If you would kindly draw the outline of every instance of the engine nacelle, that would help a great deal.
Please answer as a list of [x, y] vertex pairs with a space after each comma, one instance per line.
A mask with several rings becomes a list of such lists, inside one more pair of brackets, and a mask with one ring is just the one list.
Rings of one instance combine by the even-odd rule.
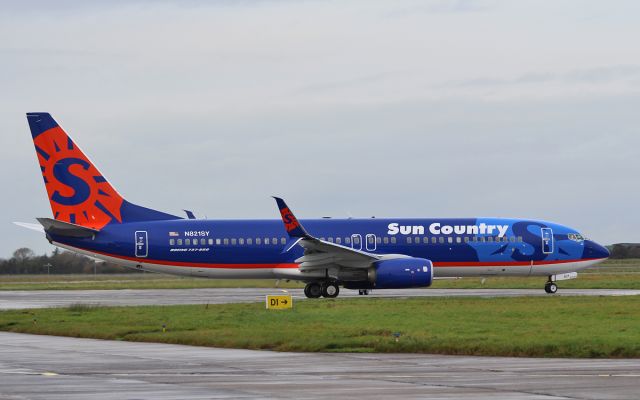
[[433, 281], [433, 265], [430, 260], [421, 258], [397, 258], [399, 259], [384, 260], [374, 263], [369, 278], [372, 283], [372, 288], [385, 288], [389, 289], [396, 288], [429, 287]]

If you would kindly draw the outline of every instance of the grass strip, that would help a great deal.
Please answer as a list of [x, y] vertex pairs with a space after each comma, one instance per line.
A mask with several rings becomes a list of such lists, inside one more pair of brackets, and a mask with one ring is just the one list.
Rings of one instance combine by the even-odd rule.
[[608, 297], [551, 297], [490, 298], [430, 298], [388, 299], [370, 298], [337, 300], [297, 301], [293, 310], [265, 310], [263, 304], [242, 304], [179, 306], [113, 307], [72, 306], [68, 308], [0, 311], [0, 330], [15, 332], [121, 340], [171, 343], [202, 346], [312, 352], [392, 352], [500, 356], [606, 358], [640, 357], [640, 296]]

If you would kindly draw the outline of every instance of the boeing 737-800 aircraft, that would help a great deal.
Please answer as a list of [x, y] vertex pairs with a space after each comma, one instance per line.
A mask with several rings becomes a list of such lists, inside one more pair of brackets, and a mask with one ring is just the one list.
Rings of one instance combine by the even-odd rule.
[[363, 295], [370, 289], [429, 287], [437, 277], [501, 276], [547, 276], [545, 291], [555, 293], [557, 279], [575, 277], [574, 272], [588, 267], [607, 258], [609, 254], [606, 248], [584, 237], [574, 229], [553, 223], [534, 220], [487, 218], [418, 218], [324, 219], [298, 220], [282, 199], [275, 198], [282, 219], [264, 220], [198, 220], [190, 213], [184, 218], [136, 205], [124, 199], [49, 114], [27, 113], [28, 121], [54, 218], [38, 218], [39, 224], [18, 223], [23, 226], [43, 231], [50, 244], [117, 264], [148, 271], [209, 278], [266, 278], [304, 281], [307, 298], [336, 297], [341, 287], [360, 290]]

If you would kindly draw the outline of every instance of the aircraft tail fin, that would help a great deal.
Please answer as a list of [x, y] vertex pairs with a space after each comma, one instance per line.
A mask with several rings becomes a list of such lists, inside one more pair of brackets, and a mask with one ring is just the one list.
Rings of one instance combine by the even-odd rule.
[[96, 167], [52, 117], [49, 113], [41, 112], [27, 113], [27, 117], [48, 196], [55, 220], [77, 225], [83, 227], [98, 230], [109, 224], [151, 220], [181, 219], [179, 217], [132, 204], [124, 199], [107, 180]]

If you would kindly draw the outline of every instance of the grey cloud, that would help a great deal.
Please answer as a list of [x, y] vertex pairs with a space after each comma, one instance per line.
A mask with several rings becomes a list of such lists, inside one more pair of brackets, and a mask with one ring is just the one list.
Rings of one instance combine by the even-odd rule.
[[484, 78], [477, 78], [446, 82], [434, 86], [438, 88], [471, 88], [475, 87], [484, 88], [519, 85], [520, 84], [533, 84], [554, 82], [573, 83], [602, 83], [618, 81], [634, 80], [640, 76], [640, 65], [615, 65], [611, 66], [606, 66], [580, 69], [556, 73], [546, 72], [530, 73], [524, 74], [512, 79]]

